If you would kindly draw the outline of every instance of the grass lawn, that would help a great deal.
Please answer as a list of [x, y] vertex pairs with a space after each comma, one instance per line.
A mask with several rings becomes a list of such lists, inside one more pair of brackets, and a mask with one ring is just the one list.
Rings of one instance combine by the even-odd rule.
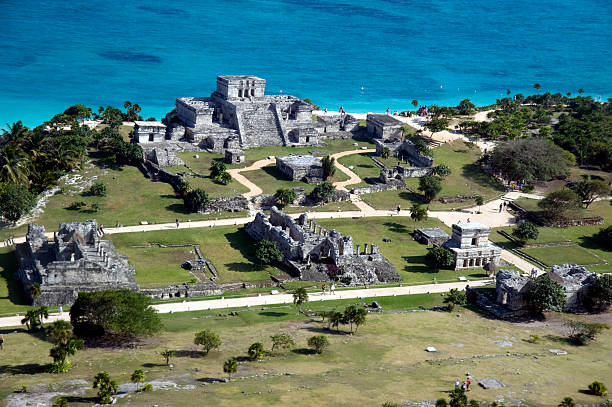
[[[248, 192], [248, 188], [247, 188], [238, 182], [232, 179], [232, 180], [229, 184], [225, 185], [212, 179], [207, 176], [205, 178], [197, 177], [190, 177], [186, 176], [184, 178], [191, 187], [203, 189], [211, 198], [217, 197], [241, 195], [243, 193]], [[190, 173], [190, 171], [184, 166], [174, 166], [165, 168], [170, 172], [175, 173], [183, 172]]]
[[281, 210], [285, 213], [326, 212], [347, 211], [359, 211], [359, 208], [355, 206], [352, 202], [346, 201], [341, 202], [334, 202], [312, 207], [294, 206], [286, 206]]
[[[590, 205], [587, 216], [602, 216], [604, 220], [604, 225], [564, 227], [560, 228], [552, 227], [538, 227], [539, 234], [537, 239], [527, 243], [539, 243], [572, 242], [577, 246], [562, 246], [554, 250], [558, 255], [547, 256], [546, 251], [540, 253], [536, 250], [536, 254], [543, 254], [547, 260], [536, 255], [534, 257], [547, 264], [579, 263], [593, 257], [599, 258], [612, 263], [612, 252], [603, 249], [591, 236], [596, 233], [602, 228], [612, 225], [612, 206], [610, 201], [597, 201]], [[493, 228], [489, 238], [504, 248], [513, 248], [517, 246], [495, 231], [504, 230], [511, 235], [512, 227]], [[612, 264], [590, 267], [589, 270], [596, 272], [612, 272]], [[536, 200], [521, 198], [520, 202], [521, 206], [533, 207], [538, 204]], [[599, 260], [581, 264], [590, 264], [603, 262]]]
[[[434, 165], [444, 164], [450, 167], [452, 174], [442, 181], [442, 189], [437, 197], [453, 197], [459, 195], [482, 195], [487, 201], [502, 195], [503, 190], [492, 181], [490, 176], [477, 167], [474, 163], [480, 155], [480, 151], [477, 147], [469, 148], [461, 140], [439, 146], [433, 149]], [[418, 193], [414, 194], [407, 190], [397, 191], [386, 191], [379, 193], [362, 195], [363, 200], [370, 205], [377, 209], [394, 209], [399, 204], [407, 208], [413, 203], [422, 203], [418, 194], [419, 178], [411, 178], [406, 180], [407, 186]], [[447, 210], [475, 206], [474, 200], [467, 200], [463, 202], [443, 204], [435, 200], [429, 204], [431, 210]], [[374, 164], [369, 157], [363, 157], [364, 161], [363, 165], [368, 164]], [[361, 171], [373, 171], [370, 169], [362, 168]], [[367, 164], [365, 159], [370, 160]], [[376, 176], [380, 173], [376, 171]]]
[[[425, 257], [428, 247], [413, 240], [411, 234], [415, 228], [430, 227], [440, 227], [451, 235], [450, 229], [437, 219], [429, 219], [425, 221], [416, 223], [408, 217], [378, 217], [376, 218], [342, 219], [316, 219], [320, 224], [328, 230], [334, 228], [342, 233], [351, 235], [355, 244], [360, 244], [362, 248], [364, 243], [379, 245], [382, 254], [386, 256], [396, 268], [404, 283], [413, 284], [431, 283], [435, 277], [438, 282], [447, 281], [457, 281], [457, 277], [464, 275], [469, 278], [487, 277], [485, 270], [479, 269], [464, 271], [442, 270], [437, 273], [432, 273], [429, 267], [425, 265]], [[387, 236], [393, 241], [386, 243], [381, 240]]]
[[588, 250], [579, 246], [570, 245], [572, 246], [537, 247], [520, 249], [523, 252], [537, 259], [547, 265], [550, 266], [557, 264], [574, 264], [583, 265], [596, 264], [604, 262], [604, 259], [594, 255]]
[[[255, 263], [254, 254], [254, 247], [251, 239], [241, 226], [229, 226], [225, 227], [170, 230], [119, 234], [112, 236], [113, 242], [119, 253], [126, 253], [130, 250], [143, 250], [141, 249], [127, 249], [131, 246], [147, 245], [153, 243], [158, 243], [167, 245], [178, 244], [199, 244], [202, 254], [212, 262], [219, 275], [217, 282], [221, 283], [241, 281], [269, 280], [269, 274], [277, 274], [281, 271], [270, 266], [260, 267]], [[148, 284], [157, 283], [156, 279], [165, 274], [171, 275], [176, 272], [176, 268], [185, 260], [180, 261], [172, 252], [158, 252], [158, 257], [153, 258], [143, 255], [134, 258], [129, 257], [130, 263], [138, 270], [146, 271], [152, 268], [158, 268], [150, 280], [148, 274], [139, 278]]]
[[[288, 188], [299, 187], [303, 188], [307, 194], [311, 192], [317, 184], [310, 184], [300, 181], [293, 181], [286, 179], [284, 175], [278, 171], [274, 165], [264, 167], [259, 170], [242, 172], [241, 174], [261, 188], [264, 194], [273, 194], [280, 188]], [[337, 169], [335, 175], [327, 180], [333, 182], [344, 181], [350, 179], [347, 175]]]
[[[193, 406], [196, 399], [203, 406], [247, 406], [251, 407], [285, 405], [300, 407], [323, 406], [379, 406], [386, 401], [398, 402], [432, 400], [448, 396], [453, 380], [469, 371], [475, 378], [496, 377], [508, 387], [500, 390], [485, 390], [474, 384], [469, 399], [492, 401], [500, 395], [530, 405], [556, 405], [564, 396], [571, 396], [579, 404], [597, 404], [602, 399], [585, 393], [586, 385], [595, 379], [604, 380], [612, 376], [612, 368], [603, 356], [612, 345], [612, 332], [606, 331], [588, 346], [576, 347], [567, 344], [560, 333], [542, 324], [516, 324], [488, 319], [462, 307], [453, 313], [439, 312], [397, 312], [440, 304], [441, 296], [436, 295], [377, 298], [386, 311], [382, 314], [369, 314], [366, 322], [355, 335], [347, 335], [345, 326], [341, 326], [340, 332], [330, 331], [320, 319], [297, 316], [293, 305], [243, 309], [234, 318], [219, 310], [161, 315], [166, 329], [156, 337], [133, 349], [88, 348], [71, 357], [73, 368], [62, 375], [43, 373], [44, 365], [49, 362], [48, 351], [51, 345], [40, 336], [13, 329], [4, 331], [5, 348], [0, 366], [0, 394], [5, 396], [24, 385], [31, 387], [38, 384], [46, 391], [48, 385], [59, 386], [66, 380], [85, 379], [84, 394], [69, 399], [71, 406], [83, 407], [95, 404], [96, 390], [91, 388], [91, 379], [98, 371], [107, 371], [118, 384], [128, 383], [134, 369], [144, 369], [146, 381], [161, 380], [177, 383], [181, 390], [159, 390], [149, 393], [132, 394], [118, 399], [117, 406], [147, 406], [154, 405]], [[289, 332], [295, 340], [295, 350], [268, 354], [259, 362], [247, 361], [246, 352], [250, 344], [260, 340], [268, 351], [271, 346], [270, 335], [279, 332]], [[193, 341], [195, 333], [204, 329], [212, 329], [222, 338], [222, 346], [205, 356], [199, 355]], [[201, 386], [206, 378], [228, 377], [222, 371], [223, 362], [232, 356], [239, 360], [238, 370], [229, 383]], [[322, 355], [311, 354], [307, 349], [307, 338], [318, 334], [326, 334], [331, 344]], [[314, 310], [342, 309], [353, 301], [337, 301], [306, 305]], [[167, 367], [159, 353], [164, 349], [176, 350], [177, 355], [170, 360], [174, 368]], [[548, 348], [562, 348], [570, 353], [561, 357], [548, 352]], [[514, 344], [510, 352], [493, 341], [508, 340]], [[526, 342], [531, 333], [544, 338], [540, 344]], [[433, 354], [425, 352], [426, 346], [435, 346], [439, 352]]]
[[179, 266], [188, 260], [192, 260], [196, 258], [192, 247], [174, 247], [162, 248], [155, 246], [148, 248], [138, 248], [122, 247], [121, 253], [128, 256], [130, 264], [135, 265], [135, 279], [141, 288], [153, 288], [164, 287], [174, 284], [181, 284], [185, 282], [189, 282], [194, 276], [189, 272]]
[[367, 177], [378, 177], [380, 174], [380, 168], [375, 165], [373, 160], [369, 157], [374, 153], [362, 153], [341, 157], [338, 162], [348, 168], [352, 166], [352, 171], [362, 179], [361, 183], [349, 186], [348, 188], [365, 185], [368, 184], [363, 180]]
[[0, 318], [4, 314], [24, 313], [30, 308], [23, 290], [22, 284], [14, 279], [13, 275], [16, 270], [16, 260], [13, 248], [2, 247], [0, 250]]
[[[92, 218], [107, 226], [113, 226], [118, 222], [122, 225], [134, 225], [146, 220], [150, 223], [162, 223], [173, 222], [177, 216], [182, 219], [200, 220], [243, 216], [244, 213], [223, 212], [207, 215], [185, 212], [182, 199], [178, 198], [169, 184], [161, 182], [153, 182], [142, 174], [137, 168], [130, 166], [119, 168], [102, 166], [99, 162], [95, 161], [90, 167], [71, 174], [80, 174], [84, 178], [97, 177], [96, 181], [100, 181], [106, 184], [108, 190], [106, 197], [98, 197], [86, 196], [78, 191], [75, 187], [64, 182], [60, 183], [63, 193], [54, 195], [48, 200], [44, 213], [32, 221], [45, 226], [48, 231], [56, 230], [60, 222], [68, 222], [83, 221]], [[11, 228], [0, 231], [0, 240], [10, 235], [19, 236], [25, 235], [28, 226], [24, 225], [17, 228]], [[74, 201], [86, 202], [87, 206], [80, 210], [70, 210], [66, 208]], [[99, 206], [99, 211], [93, 211], [90, 206], [96, 202]]]

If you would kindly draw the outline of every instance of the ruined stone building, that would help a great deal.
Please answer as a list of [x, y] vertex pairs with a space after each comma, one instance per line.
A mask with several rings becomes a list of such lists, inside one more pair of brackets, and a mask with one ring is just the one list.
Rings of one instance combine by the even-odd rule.
[[296, 220], [278, 210], [273, 206], [269, 217], [260, 211], [256, 216], [255, 220], [245, 225], [245, 229], [252, 238], [259, 241], [265, 239], [277, 243], [283, 255], [284, 263], [291, 274], [303, 280], [316, 281], [338, 280], [348, 285], [374, 284], [402, 280], [392, 264], [381, 254], [377, 245], [364, 243], [362, 251], [359, 244], [354, 244], [352, 236], [344, 236], [336, 230], [326, 230], [303, 214]]
[[204, 148], [220, 151], [226, 148], [226, 140], [236, 138], [241, 148], [277, 145], [311, 145], [319, 143], [319, 134], [324, 126], [312, 118], [313, 107], [299, 98], [289, 95], [265, 95], [266, 80], [255, 76], [245, 75], [217, 76], [217, 89], [208, 97], [185, 97], [176, 99], [176, 109], [166, 116], [167, 131], [166, 138], [170, 140], [184, 140]]
[[289, 179], [295, 181], [303, 181], [309, 183], [318, 183], [323, 181], [324, 176], [323, 167], [321, 159], [312, 155], [304, 155], [292, 154], [292, 155], [281, 157], [276, 157], [276, 169]]
[[401, 138], [402, 132], [401, 128], [404, 124], [392, 116], [387, 114], [368, 114], [366, 118], [366, 123], [368, 136], [373, 139], [381, 139], [385, 140]]
[[[577, 312], [584, 311], [585, 307], [585, 303], [590, 285], [594, 283], [598, 276], [596, 273], [590, 272], [583, 267], [575, 265], [566, 264], [562, 265], [554, 265], [548, 273], [549, 277], [560, 284], [563, 288], [567, 303], [563, 310], [566, 312]], [[522, 276], [517, 272], [512, 270], [500, 270], [496, 275], [496, 302], [517, 314], [529, 311], [529, 306], [527, 299], [527, 294], [529, 290], [532, 279], [528, 277]]]
[[458, 223], [452, 225], [452, 238], [442, 245], [453, 252], [455, 256], [455, 270], [479, 268], [484, 268], [490, 271], [497, 270], [499, 263], [501, 253], [501, 249], [489, 241], [488, 237], [490, 232], [490, 227], [476, 222], [470, 222], [466, 223]]
[[415, 229], [413, 235], [415, 240], [421, 243], [428, 245], [432, 245], [438, 247], [444, 243], [449, 240], [449, 235], [440, 228], [438, 226], [433, 228], [427, 228]]
[[160, 122], [156, 121], [135, 121], [134, 124], [134, 139], [139, 143], [154, 143], [163, 142], [165, 139], [166, 130], [166, 126]]
[[25, 242], [16, 246], [16, 253], [18, 264], [17, 278], [22, 282], [25, 292], [29, 296], [29, 287], [35, 283], [40, 284], [40, 295], [33, 299], [33, 304], [50, 306], [69, 305], [75, 301], [80, 291], [96, 291], [108, 289], [124, 289], [139, 290], [134, 278], [134, 268], [128, 264], [127, 257], [118, 254], [110, 240], [101, 240], [97, 233], [97, 224], [95, 219], [80, 223], [61, 223], [51, 242], [46, 236], [44, 227], [32, 223], [28, 225], [28, 231]]

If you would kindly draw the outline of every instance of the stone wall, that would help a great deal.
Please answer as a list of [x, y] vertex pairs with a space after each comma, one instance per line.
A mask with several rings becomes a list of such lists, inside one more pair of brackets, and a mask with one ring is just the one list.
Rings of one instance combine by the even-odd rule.
[[226, 211], [231, 212], [238, 212], [248, 210], [249, 206], [249, 201], [244, 197], [240, 195], [236, 196], [224, 197], [211, 198], [208, 204], [203, 207], [200, 212], [204, 213], [217, 212], [222, 212]]
[[400, 179], [390, 179], [387, 183], [383, 183], [363, 186], [352, 188], [350, 191], [351, 194], [355, 194], [357, 195], [373, 193], [391, 190], [398, 190], [406, 188], [406, 184], [404, 180]]

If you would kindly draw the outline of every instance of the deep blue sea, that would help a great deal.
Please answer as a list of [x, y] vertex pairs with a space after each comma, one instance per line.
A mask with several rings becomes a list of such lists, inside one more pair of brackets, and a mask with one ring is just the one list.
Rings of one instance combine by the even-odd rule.
[[253, 74], [267, 79], [267, 93], [287, 93], [310, 99], [323, 107], [359, 112], [408, 109], [413, 98], [424, 104], [456, 104], [465, 97], [479, 104], [490, 104], [509, 90], [530, 95], [536, 82], [546, 91], [576, 94], [581, 87], [587, 95], [612, 97], [612, 0], [495, 0], [479, 1], [457, 0], [305, 0], [126, 1], [0, 0], [0, 124], [21, 120], [28, 125], [35, 125], [77, 102], [96, 108], [101, 105], [122, 105], [125, 100], [142, 105], [142, 116], [159, 118], [173, 107], [176, 96], [207, 96], [214, 90], [218, 74]]

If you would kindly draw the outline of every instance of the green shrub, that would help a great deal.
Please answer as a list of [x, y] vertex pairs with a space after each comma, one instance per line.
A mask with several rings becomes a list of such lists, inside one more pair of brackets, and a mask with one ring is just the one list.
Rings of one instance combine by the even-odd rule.
[[443, 247], [434, 247], [432, 248], [428, 248], [428, 252], [425, 257], [426, 264], [433, 269], [436, 270], [449, 268], [453, 266], [455, 261], [453, 253], [449, 250]]
[[149, 392], [153, 390], [153, 388], [151, 384], [148, 383], [144, 385], [142, 389], [143, 392]]
[[79, 210], [86, 206], [86, 203], [82, 201], [74, 201], [65, 209], [72, 210]]
[[535, 334], [531, 334], [529, 338], [529, 339], [526, 340], [526, 342], [534, 344], [539, 343], [542, 341], [541, 337]]
[[322, 354], [329, 345], [329, 342], [326, 336], [322, 335], [316, 335], [311, 337], [310, 337], [307, 342], [309, 347], [310, 347], [318, 354]]
[[107, 188], [105, 184], [102, 182], [95, 182], [90, 188], [88, 192], [88, 195], [95, 196], [106, 196], [107, 192]]
[[605, 396], [607, 393], [607, 388], [602, 382], [596, 381], [594, 381], [588, 385], [588, 388], [591, 393], [598, 396]]
[[250, 359], [253, 360], [257, 360], [262, 359], [265, 353], [264, 345], [260, 342], [254, 342], [248, 349], [248, 354]]

